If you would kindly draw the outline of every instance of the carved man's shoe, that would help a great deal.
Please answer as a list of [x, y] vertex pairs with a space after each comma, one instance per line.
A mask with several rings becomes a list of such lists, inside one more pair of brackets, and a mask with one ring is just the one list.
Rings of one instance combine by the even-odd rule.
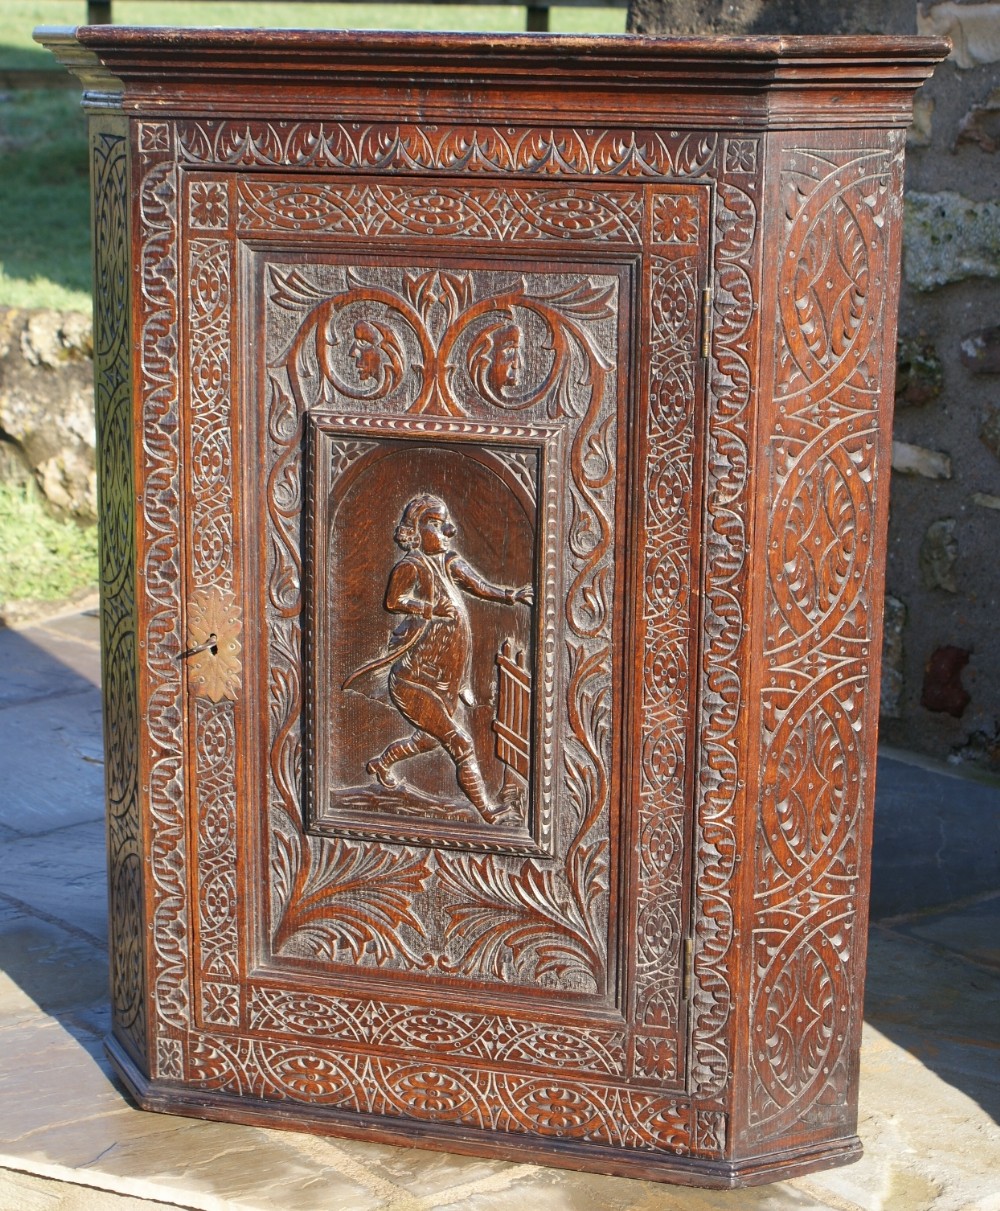
[[366, 771], [384, 787], [388, 789], [393, 789], [400, 786], [401, 780], [392, 773], [390, 766], [377, 757], [366, 763]]
[[502, 803], [495, 807], [488, 805], [480, 808], [481, 815], [486, 823], [493, 824], [507, 820], [515, 816], [519, 816], [519, 813], [515, 805], [510, 803], [506, 804]]

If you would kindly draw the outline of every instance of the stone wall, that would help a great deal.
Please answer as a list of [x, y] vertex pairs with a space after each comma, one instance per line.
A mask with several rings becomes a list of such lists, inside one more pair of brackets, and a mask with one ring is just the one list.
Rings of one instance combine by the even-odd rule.
[[887, 579], [886, 635], [882, 695], [882, 737], [892, 743], [956, 762], [969, 762], [1000, 769], [1000, 311], [1000, 4], [893, 0], [829, 0], [821, 5], [798, 0], [632, 0], [628, 27], [636, 33], [836, 33], [941, 34], [952, 38], [956, 51], [919, 93], [908, 147], [905, 244]]
[[925, 5], [911, 16], [909, 31], [944, 34], [953, 40], [956, 50], [920, 93], [908, 148], [904, 267], [887, 580], [886, 644], [882, 702], [882, 738], [941, 757], [1000, 768], [1000, 288], [1000, 3], [944, 4]]
[[93, 404], [91, 320], [80, 313], [42, 310], [29, 311], [0, 308], [0, 480], [35, 484], [55, 513], [88, 523], [96, 520], [95, 436]]

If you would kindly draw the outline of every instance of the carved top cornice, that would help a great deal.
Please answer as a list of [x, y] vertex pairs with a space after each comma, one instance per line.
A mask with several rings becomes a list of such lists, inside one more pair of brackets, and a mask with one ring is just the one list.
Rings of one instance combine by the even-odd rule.
[[42, 28], [35, 34], [93, 93], [118, 94], [125, 110], [157, 114], [250, 116], [261, 113], [261, 89], [267, 87], [269, 115], [339, 117], [414, 117], [426, 121], [454, 116], [456, 104], [481, 121], [520, 122], [586, 115], [593, 123], [625, 121], [642, 111], [644, 121], [744, 129], [840, 126], [907, 126], [914, 92], [951, 49], [947, 39], [915, 37], [772, 37], [659, 39], [642, 37], [400, 33], [386, 32], [223, 30], [86, 26], [74, 30]]

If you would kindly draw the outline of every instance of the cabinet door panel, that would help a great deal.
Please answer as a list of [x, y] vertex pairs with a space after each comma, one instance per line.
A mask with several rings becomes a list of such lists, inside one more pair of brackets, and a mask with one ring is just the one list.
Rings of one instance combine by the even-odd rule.
[[[186, 181], [194, 227], [218, 214], [193, 200], [222, 197], [232, 245], [192, 230], [188, 255], [232, 276], [211, 298], [226, 297], [227, 315], [209, 314], [205, 284], [190, 295], [194, 331], [231, 333], [242, 499], [244, 546], [232, 556], [231, 585], [245, 584], [247, 709], [226, 701], [197, 705], [193, 789], [200, 821], [198, 852], [200, 1021], [208, 1032], [246, 1032], [281, 1096], [296, 1096], [300, 1045], [330, 1070], [309, 1078], [335, 1102], [373, 1081], [391, 1113], [416, 1113], [396, 1068], [371, 1076], [373, 1063], [447, 1062], [459, 1089], [492, 1089], [504, 1072], [577, 1074], [625, 1094], [630, 1086], [684, 1089], [687, 1012], [682, 973], [690, 868], [692, 599], [698, 564], [701, 302], [709, 258], [708, 189], [698, 186], [457, 187], [218, 176]], [[220, 824], [210, 754], [232, 717], [232, 747], [258, 756], [237, 796], [246, 808]], [[612, 1121], [606, 1092], [580, 1092], [583, 1120]], [[244, 872], [236, 899], [218, 894], [224, 861]], [[206, 1080], [220, 1040], [206, 1037], [197, 1072]], [[524, 1090], [499, 1099], [515, 1117], [529, 1112]]]

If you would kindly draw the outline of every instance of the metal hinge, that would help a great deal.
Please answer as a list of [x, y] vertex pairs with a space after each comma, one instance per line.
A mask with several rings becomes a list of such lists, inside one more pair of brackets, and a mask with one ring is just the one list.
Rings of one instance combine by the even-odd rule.
[[688, 936], [683, 939], [682, 948], [682, 1000], [687, 1001], [690, 997], [693, 981], [693, 957], [694, 951], [692, 938]]
[[701, 337], [701, 347], [700, 352], [701, 358], [706, 359], [710, 356], [712, 322], [713, 294], [711, 286], [705, 286], [702, 292]]

